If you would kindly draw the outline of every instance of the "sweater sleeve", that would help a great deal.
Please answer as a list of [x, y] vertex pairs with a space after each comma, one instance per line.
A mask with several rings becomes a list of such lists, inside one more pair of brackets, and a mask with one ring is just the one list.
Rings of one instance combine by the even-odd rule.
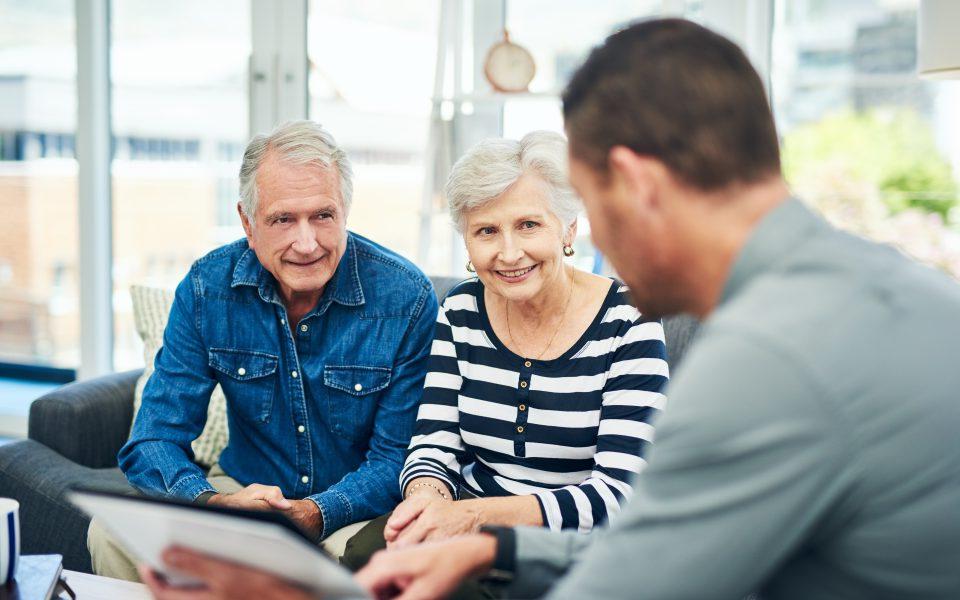
[[458, 397], [462, 382], [450, 325], [445, 308], [440, 307], [421, 402], [418, 412], [414, 435], [411, 440], [407, 457], [400, 476], [400, 486], [403, 491], [411, 480], [420, 477], [433, 477], [445, 482], [456, 497], [465, 451], [459, 428]]
[[[780, 341], [733, 331], [713, 331], [699, 340], [671, 392], [671, 405], [657, 421], [658, 439], [648, 453], [649, 465], [633, 482], [634, 496], [607, 530], [567, 566], [567, 577], [555, 577], [564, 568], [561, 560], [551, 572], [551, 600], [624, 597], [628, 590], [649, 599], [684, 598], [743, 598], [760, 587], [790, 557], [804, 551], [804, 540], [830, 538], [847, 522], [846, 518], [823, 519], [856, 489], [859, 473], [848, 422], [835, 409], [823, 381], [810, 369], [803, 356], [789, 350]], [[533, 546], [518, 532], [516, 566], [522, 577]], [[513, 597], [525, 597], [518, 591], [511, 590]]]

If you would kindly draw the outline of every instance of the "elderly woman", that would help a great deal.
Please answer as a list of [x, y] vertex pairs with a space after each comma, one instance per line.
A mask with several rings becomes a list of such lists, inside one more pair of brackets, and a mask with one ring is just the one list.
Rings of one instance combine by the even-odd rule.
[[650, 418], [664, 403], [663, 389], [668, 377], [663, 330], [659, 320], [644, 318], [630, 303], [627, 289], [618, 281], [576, 269], [563, 260], [572, 255], [580, 203], [566, 181], [566, 142], [558, 133], [534, 132], [519, 140], [488, 140], [471, 149], [454, 167], [446, 187], [451, 215], [464, 240], [469, 258], [466, 268], [477, 276], [453, 288], [440, 308], [416, 429], [400, 479], [404, 500], [390, 516], [373, 521], [348, 544], [344, 564], [358, 569], [378, 545], [401, 546], [473, 532], [485, 525], [530, 525], [587, 532], [606, 521], [631, 493], [630, 478], [644, 466], [644, 447], [654, 439]]

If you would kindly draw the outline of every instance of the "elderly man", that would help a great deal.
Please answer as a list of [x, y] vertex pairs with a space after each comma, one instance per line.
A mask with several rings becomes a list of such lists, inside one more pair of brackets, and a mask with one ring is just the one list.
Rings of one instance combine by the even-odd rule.
[[[352, 194], [352, 170], [347, 157], [324, 128], [307, 120], [287, 124], [249, 141], [241, 168], [239, 213], [247, 238], [220, 248], [197, 261], [177, 289], [165, 335], [130, 438], [119, 454], [120, 465], [132, 485], [145, 492], [233, 507], [280, 510], [320, 540], [350, 524], [385, 513], [400, 501], [397, 481], [411, 433], [423, 383], [438, 305], [430, 282], [410, 261], [346, 229]], [[230, 441], [209, 475], [192, 462], [191, 444], [204, 426], [210, 394], [219, 382], [226, 396]], [[128, 557], [94, 523], [88, 541], [97, 573], [133, 579], [137, 570]]]
[[[728, 40], [686, 20], [664, 20], [639, 23], [610, 37], [575, 75], [564, 95], [564, 115], [570, 142], [570, 178], [585, 201], [594, 240], [615, 265], [644, 314], [694, 313], [705, 321], [698, 340], [670, 386], [671, 402], [658, 421], [657, 442], [648, 453], [648, 467], [635, 479], [633, 499], [605, 533], [587, 536], [530, 528], [503, 529], [377, 554], [357, 578], [376, 598], [401, 594], [405, 600], [445, 596], [466, 576], [489, 574], [507, 580], [510, 598], [741, 598], [758, 589], [763, 598], [960, 598], [960, 401], [960, 368], [960, 286], [942, 274], [916, 264], [896, 252], [837, 231], [790, 196], [781, 174], [776, 132], [762, 84], [743, 53]], [[175, 550], [167, 558], [181, 570], [200, 574], [210, 584], [209, 597], [225, 597], [230, 585], [264, 586], [269, 577]], [[151, 577], [152, 588], [163, 598], [168, 589]], [[303, 597], [286, 587], [287, 598]]]

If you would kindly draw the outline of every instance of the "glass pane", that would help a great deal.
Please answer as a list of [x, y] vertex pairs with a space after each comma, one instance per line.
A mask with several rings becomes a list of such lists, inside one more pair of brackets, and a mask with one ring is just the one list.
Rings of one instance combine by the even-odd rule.
[[215, 247], [243, 236], [235, 208], [238, 199], [237, 178], [248, 126], [247, 71], [251, 34], [249, 2], [226, 0], [152, 2], [148, 0], [127, 0], [112, 3], [112, 60], [114, 151], [112, 166], [114, 198], [114, 268], [115, 362], [117, 369], [143, 364], [142, 346], [134, 329], [129, 287], [136, 284], [173, 288], [185, 274], [193, 261]]
[[773, 45], [772, 98], [783, 143], [784, 169], [794, 189], [835, 223], [863, 235], [894, 244], [914, 256], [960, 277], [960, 214], [957, 210], [958, 192], [957, 175], [960, 171], [960, 125], [956, 108], [960, 103], [960, 82], [922, 81], [916, 76], [916, 0], [858, 0], [854, 2], [791, 1], [777, 1]]
[[[412, 260], [416, 260], [419, 233], [419, 215], [423, 197], [425, 155], [429, 130], [440, 7], [438, 0], [311, 0], [309, 6], [308, 37], [310, 104], [310, 116], [328, 129], [350, 156], [355, 172], [354, 197], [348, 225], [350, 229], [392, 249]], [[421, 265], [429, 273], [437, 273], [430, 265]]]
[[30, 363], [73, 368], [79, 364], [78, 247], [77, 212], [77, 165], [74, 152], [76, 121], [76, 64], [74, 4], [72, 0], [0, 0], [0, 215], [0, 338], [0, 362]]
[[[612, 33], [638, 19], [655, 16], [661, 8], [661, 0], [605, 0], [588, 3], [572, 0], [515, 0], [507, 3], [507, 27], [512, 41], [528, 49], [534, 57], [537, 72], [530, 86], [530, 95], [505, 96], [503, 119], [504, 137], [518, 139], [530, 131], [544, 129], [563, 133], [563, 122], [560, 95], [570, 78], [592, 49]], [[582, 216], [578, 224], [577, 254], [575, 260], [578, 267], [588, 270], [594, 269], [597, 256], [589, 238], [589, 222]]]
[[531, 130], [545, 129], [563, 132], [563, 124], [559, 96], [567, 82], [592, 49], [612, 33], [638, 19], [657, 15], [661, 5], [660, 0], [608, 0], [586, 3], [575, 0], [524, 0], [508, 2], [507, 7], [507, 28], [513, 41], [527, 48], [533, 56], [536, 66], [536, 74], [529, 87], [534, 97], [507, 98], [504, 110], [504, 137], [519, 138]]

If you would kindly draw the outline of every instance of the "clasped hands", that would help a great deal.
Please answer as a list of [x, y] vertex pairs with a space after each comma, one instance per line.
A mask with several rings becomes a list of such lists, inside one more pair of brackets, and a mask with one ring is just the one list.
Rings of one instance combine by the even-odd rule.
[[456, 501], [443, 497], [433, 486], [423, 486], [410, 493], [406, 499], [398, 505], [387, 522], [384, 531], [384, 537], [390, 549], [402, 548], [424, 542], [444, 539], [460, 535], [477, 532], [481, 524], [480, 513], [476, 503], [469, 500], [463, 501]]
[[322, 528], [322, 516], [316, 503], [309, 499], [293, 500], [285, 498], [279, 487], [256, 484], [251, 484], [238, 492], [229, 494], [218, 493], [210, 497], [206, 504], [213, 506], [220, 506], [251, 510], [275, 510], [283, 514], [299, 526], [315, 541], [319, 541]]

